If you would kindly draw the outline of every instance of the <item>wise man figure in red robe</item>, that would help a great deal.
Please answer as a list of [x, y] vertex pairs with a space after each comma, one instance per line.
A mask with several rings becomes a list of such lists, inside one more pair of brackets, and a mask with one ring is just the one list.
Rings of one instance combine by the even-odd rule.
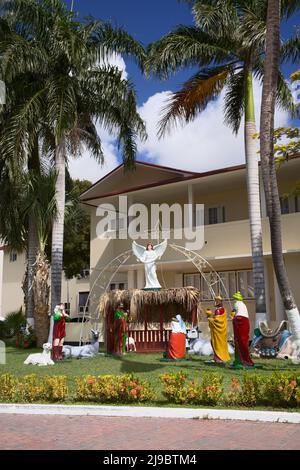
[[233, 368], [254, 367], [254, 364], [250, 356], [249, 349], [249, 339], [250, 325], [248, 311], [243, 299], [242, 293], [238, 291], [238, 292], [233, 295], [233, 299], [235, 300], [234, 307], [232, 311], [233, 330], [234, 334], [235, 348], [235, 359], [232, 365]]

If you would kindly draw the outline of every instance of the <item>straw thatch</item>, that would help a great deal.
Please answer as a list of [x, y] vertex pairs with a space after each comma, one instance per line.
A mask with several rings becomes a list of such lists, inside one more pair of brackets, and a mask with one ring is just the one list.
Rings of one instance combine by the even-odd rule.
[[134, 289], [135, 290], [116, 290], [108, 292], [101, 296], [99, 306], [99, 312], [100, 316], [105, 316], [108, 312], [116, 309], [119, 303], [124, 303], [125, 307], [130, 310], [130, 315], [133, 320], [142, 321], [146, 309], [151, 312], [151, 316], [156, 317], [159, 310], [164, 306], [164, 311], [168, 317], [178, 313], [182, 313], [190, 317], [194, 309], [200, 310], [200, 291], [193, 287], [185, 287], [183, 288], [178, 288], [162, 289], [158, 291]]

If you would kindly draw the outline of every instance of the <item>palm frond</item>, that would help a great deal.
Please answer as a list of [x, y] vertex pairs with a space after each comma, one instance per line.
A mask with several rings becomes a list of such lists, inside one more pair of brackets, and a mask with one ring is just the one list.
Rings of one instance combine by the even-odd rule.
[[113, 28], [111, 24], [107, 22], [98, 22], [91, 35], [90, 44], [91, 50], [98, 55], [98, 60], [103, 60], [113, 53], [124, 55], [134, 59], [143, 70], [144, 63], [146, 56], [145, 50], [142, 44], [136, 40], [124, 30], [121, 28]]
[[290, 38], [282, 44], [280, 52], [281, 62], [291, 61], [292, 63], [296, 63], [300, 61], [300, 36], [297, 34]]
[[199, 72], [186, 82], [181, 90], [171, 95], [167, 105], [163, 110], [163, 116], [159, 123], [158, 132], [159, 137], [162, 137], [178, 120], [186, 123], [194, 119], [197, 114], [205, 109], [209, 102], [218, 97], [224, 87], [230, 73], [230, 69], [226, 68], [217, 68], [203, 72]]
[[161, 39], [151, 44], [148, 49], [148, 57], [145, 64], [145, 69], [148, 74], [152, 73], [154, 75], [165, 79], [172, 73], [183, 67], [202, 66], [225, 63], [232, 60], [234, 56], [230, 50], [230, 48], [226, 48], [226, 41], [216, 41], [215, 38], [195, 27], [181, 26], [174, 31], [165, 36]]
[[225, 109], [225, 116], [224, 120], [227, 125], [232, 129], [235, 134], [237, 134], [239, 130], [245, 107], [245, 70], [243, 69], [238, 72], [231, 75], [227, 82], [224, 111]]

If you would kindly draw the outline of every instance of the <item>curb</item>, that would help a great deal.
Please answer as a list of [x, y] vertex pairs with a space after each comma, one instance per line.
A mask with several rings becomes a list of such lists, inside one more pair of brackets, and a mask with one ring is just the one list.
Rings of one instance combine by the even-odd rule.
[[228, 420], [287, 423], [300, 424], [300, 412], [294, 412], [258, 411], [246, 410], [229, 410], [207, 409], [173, 408], [139, 407], [122, 406], [118, 407], [114, 406], [65, 405], [47, 404], [43, 405], [33, 404], [0, 404], [0, 414], [17, 414], [40, 415], [56, 415], [79, 416], [95, 416], [145, 418], [160, 418], [193, 419]]

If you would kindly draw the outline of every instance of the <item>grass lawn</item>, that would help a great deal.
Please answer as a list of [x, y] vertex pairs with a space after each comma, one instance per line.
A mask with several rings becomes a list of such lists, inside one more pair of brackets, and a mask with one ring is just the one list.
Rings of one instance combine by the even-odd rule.
[[[232, 377], [236, 376], [240, 377], [250, 371], [234, 370], [224, 367], [204, 364], [208, 358], [193, 356], [188, 356], [186, 360], [178, 362], [161, 362], [162, 354], [146, 354], [128, 353], [121, 358], [117, 358], [112, 356], [100, 356], [93, 359], [67, 360], [57, 363], [53, 366], [41, 367], [30, 365], [24, 365], [23, 362], [30, 353], [37, 352], [41, 350], [22, 350], [9, 346], [7, 348], [6, 365], [0, 365], [0, 374], [9, 373], [19, 376], [27, 375], [33, 373], [39, 376], [50, 375], [66, 375], [68, 378], [68, 384], [72, 392], [75, 384], [74, 378], [77, 376], [90, 375], [118, 375], [126, 373], [133, 373], [142, 379], [147, 379], [151, 384], [157, 394], [158, 399], [155, 405], [163, 406], [168, 404], [166, 400], [161, 393], [162, 389], [159, 378], [160, 374], [182, 370], [187, 373], [190, 379], [199, 379], [204, 371], [217, 372], [224, 374], [224, 384], [226, 389], [229, 385]], [[255, 363], [263, 366], [263, 369], [256, 369], [255, 372], [260, 375], [266, 375], [275, 371], [282, 372], [293, 372], [300, 371], [300, 366], [292, 363], [291, 361], [277, 360], [270, 360], [256, 359]]]

